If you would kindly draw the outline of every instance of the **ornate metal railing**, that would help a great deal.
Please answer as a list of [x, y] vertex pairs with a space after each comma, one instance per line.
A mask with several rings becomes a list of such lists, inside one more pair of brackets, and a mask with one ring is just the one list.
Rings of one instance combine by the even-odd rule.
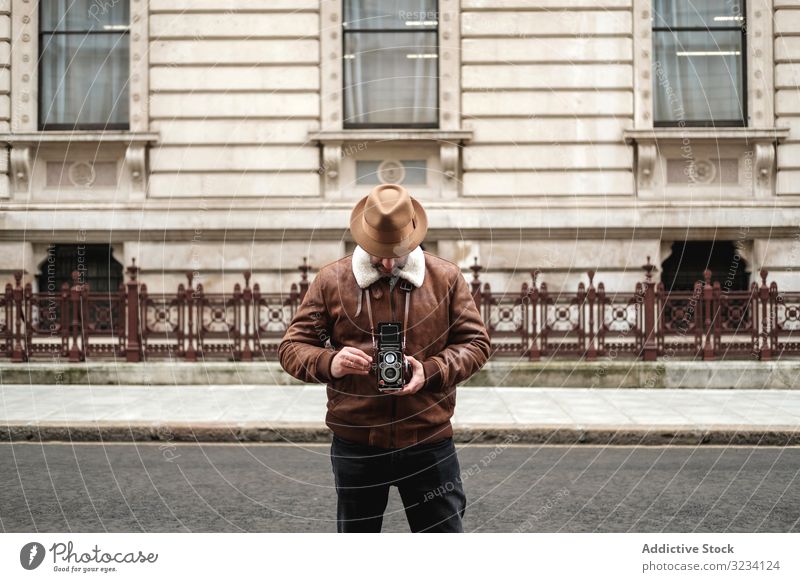
[[[494, 294], [489, 283], [480, 282], [481, 266], [475, 261], [472, 270], [471, 292], [492, 338], [493, 357], [511, 357], [532, 360], [559, 358], [591, 360], [624, 358], [650, 361], [670, 358], [767, 360], [800, 354], [800, 292], [779, 292], [775, 282], [767, 285], [767, 270], [760, 271], [761, 283], [753, 283], [748, 291], [725, 291], [708, 270], [692, 291], [667, 292], [662, 284], [653, 281], [654, 268], [648, 256], [643, 279], [631, 292], [608, 292], [602, 282], [594, 284], [595, 271], [588, 271], [588, 285], [580, 283], [575, 293], [551, 292], [545, 282], [538, 284], [539, 270], [531, 271], [531, 282], [522, 284], [519, 293]], [[207, 292], [201, 284], [194, 284], [192, 272], [174, 293], [151, 294], [138, 279], [139, 268], [133, 263], [127, 270], [128, 278], [115, 293], [96, 293], [80, 282], [77, 271], [58, 293], [33, 293], [31, 284], [22, 285], [22, 272], [15, 273], [15, 284], [8, 283], [0, 300], [0, 357], [16, 362], [58, 357], [73, 362], [115, 357], [132, 363], [156, 357], [192, 361], [211, 359], [246, 361], [277, 358], [278, 346], [308, 288], [309, 266], [304, 258], [299, 282], [292, 284], [288, 293], [262, 293], [258, 284], [250, 285], [251, 272], [243, 273], [244, 287], [237, 283], [231, 293]]]

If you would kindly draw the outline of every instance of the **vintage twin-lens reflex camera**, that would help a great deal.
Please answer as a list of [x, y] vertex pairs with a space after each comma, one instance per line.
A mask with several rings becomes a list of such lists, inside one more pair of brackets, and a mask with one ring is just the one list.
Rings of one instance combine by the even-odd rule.
[[378, 323], [377, 336], [377, 356], [375, 365], [377, 374], [378, 389], [382, 391], [390, 391], [401, 390], [411, 379], [413, 372], [410, 364], [405, 358], [403, 352], [403, 331], [399, 322]]

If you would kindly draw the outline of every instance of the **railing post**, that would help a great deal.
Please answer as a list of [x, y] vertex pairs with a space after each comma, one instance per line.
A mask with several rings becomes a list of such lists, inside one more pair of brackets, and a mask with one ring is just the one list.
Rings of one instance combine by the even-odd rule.
[[540, 294], [541, 298], [540, 305], [540, 345], [539, 356], [550, 356], [549, 345], [548, 307], [551, 301], [547, 284], [543, 281], [540, 287]]
[[723, 311], [721, 286], [719, 281], [714, 281], [712, 285], [712, 313], [711, 328], [713, 332], [712, 337], [712, 346], [715, 359], [721, 353], [722, 347], [722, 321]]
[[770, 332], [775, 323], [770, 321], [770, 315], [771, 311], [770, 307], [771, 293], [766, 281], [769, 272], [763, 268], [760, 271], [761, 280], [761, 285], [758, 290], [758, 294], [761, 311], [760, 316], [760, 329], [756, 331], [759, 335], [759, 359], [762, 361], [768, 361], [772, 359], [770, 336]]
[[586, 291], [585, 284], [581, 281], [579, 283], [576, 295], [576, 304], [578, 308], [577, 335], [577, 355], [579, 359], [583, 359], [587, 357], [586, 328]]
[[490, 285], [487, 281], [483, 287], [483, 291], [480, 298], [480, 303], [478, 303], [483, 309], [482, 315], [487, 331], [490, 336], [490, 340], [492, 334], [491, 321], [492, 293]]
[[70, 289], [70, 337], [69, 362], [79, 362], [81, 359], [81, 351], [78, 345], [79, 328], [81, 324], [80, 320], [81, 312], [80, 314], [81, 285], [79, 282], [80, 275], [78, 271], [72, 271], [72, 278], [73, 283]]
[[704, 336], [703, 345], [703, 361], [713, 361], [715, 358], [715, 354], [712, 336], [713, 330], [713, 321], [712, 317], [713, 305], [713, 287], [711, 283], [712, 272], [707, 268], [704, 272], [703, 295], [703, 332]]
[[605, 326], [606, 318], [606, 309], [607, 305], [605, 287], [604, 283], [602, 281], [598, 283], [596, 292], [597, 296], [596, 304], [597, 322], [596, 326], [597, 328], [596, 336], [597, 340], [597, 352], [601, 355], [606, 355], [606, 330]]
[[88, 282], [84, 282], [80, 286], [79, 298], [81, 343], [82, 360], [85, 361], [91, 357], [89, 337], [91, 330], [91, 318], [89, 294], [90, 290], [90, 286]]
[[3, 335], [3, 353], [4, 357], [10, 357], [13, 351], [14, 323], [14, 295], [13, 286], [7, 282], [5, 288], [3, 310], [4, 308], [4, 320], [6, 323]]
[[185, 291], [185, 296], [187, 311], [187, 337], [188, 341], [185, 356], [186, 361], [193, 362], [197, 360], [194, 342], [195, 341], [194, 318], [194, 304], [195, 290], [193, 286], [193, 273], [189, 270], [186, 274], [188, 282], [188, 285]]
[[530, 272], [532, 282], [529, 289], [530, 305], [530, 338], [529, 361], [536, 361], [540, 360], [541, 354], [539, 343], [538, 314], [539, 294], [537, 279], [540, 272], [537, 268]]
[[778, 303], [780, 299], [780, 295], [777, 288], [777, 284], [774, 280], [770, 285], [769, 290], [770, 297], [769, 308], [769, 320], [770, 356], [777, 354], [777, 358], [781, 356], [783, 350], [779, 349], [779, 338], [780, 328], [777, 317], [778, 315]]
[[252, 351], [250, 345], [250, 309], [253, 296], [250, 286], [251, 271], [246, 271], [243, 273], [245, 280], [245, 287], [242, 293], [242, 300], [244, 304], [244, 333], [241, 360], [247, 362], [252, 361]]
[[301, 279], [299, 285], [299, 301], [302, 303], [308, 289], [309, 285], [308, 277], [308, 273], [311, 268], [307, 261], [307, 257], [303, 257], [303, 264], [298, 267], [301, 273]]
[[298, 287], [297, 283], [292, 283], [290, 286], [289, 296], [287, 300], [290, 306], [291, 310], [292, 317], [295, 315], [302, 301]]
[[61, 292], [59, 297], [60, 313], [61, 345], [60, 357], [67, 357], [69, 353], [71, 333], [70, 324], [70, 286], [68, 282], [64, 281], [61, 288]]
[[589, 279], [589, 285], [587, 293], [587, 306], [589, 314], [588, 331], [588, 338], [589, 344], [586, 357], [588, 361], [595, 361], [597, 357], [597, 353], [595, 331], [595, 316], [596, 294], [596, 290], [594, 286], [593, 280], [595, 273], [594, 269], [587, 272]]
[[644, 343], [642, 353], [642, 359], [645, 361], [656, 361], [658, 351], [656, 340], [656, 301], [655, 286], [652, 275], [655, 270], [655, 266], [651, 264], [650, 257], [648, 255], [646, 264], [641, 267], [645, 270], [644, 295], [643, 307], [644, 311]]
[[133, 258], [130, 266], [126, 269], [129, 279], [126, 283], [126, 299], [127, 329], [126, 362], [140, 362], [142, 359], [142, 344], [140, 338], [140, 323], [139, 319], [140, 309], [140, 284], [138, 280], [138, 273], [140, 269], [135, 265], [135, 258]]
[[529, 294], [530, 294], [527, 282], [523, 282], [521, 287], [520, 298], [520, 309], [521, 323], [520, 327], [521, 333], [521, 356], [524, 356], [529, 353], [530, 347], [530, 340], [528, 332], [530, 316], [529, 309], [530, 309]]
[[479, 266], [477, 255], [474, 258], [474, 263], [471, 267], [473, 279], [470, 283], [472, 295], [479, 312], [481, 312], [481, 290], [480, 273], [483, 268], [480, 264]]
[[23, 312], [23, 288], [21, 284], [22, 276], [22, 272], [18, 271], [14, 273], [15, 285], [13, 292], [14, 311], [15, 313], [13, 325], [14, 325], [14, 334], [12, 356], [12, 362], [22, 362], [27, 361], [28, 357], [27, 351], [23, 339], [23, 327], [24, 321]]
[[[253, 286], [252, 297], [253, 313], [252, 317], [253, 323], [253, 329], [252, 333], [253, 341], [253, 350], [262, 357], [264, 356], [264, 350], [262, 345], [260, 336], [261, 330], [259, 318], [261, 309], [261, 303], [262, 297], [259, 283], [256, 282]], [[292, 287], [297, 284], [292, 283]], [[294, 315], [294, 311], [292, 311], [292, 316]]]

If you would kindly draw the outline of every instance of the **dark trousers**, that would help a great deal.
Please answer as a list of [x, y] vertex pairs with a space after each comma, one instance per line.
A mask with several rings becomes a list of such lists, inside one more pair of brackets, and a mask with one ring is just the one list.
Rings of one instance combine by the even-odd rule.
[[331, 459], [337, 494], [337, 532], [380, 532], [390, 487], [397, 486], [404, 506], [411, 532], [463, 532], [462, 521], [466, 506], [466, 499], [461, 481], [459, 464], [452, 437], [434, 443], [417, 445], [401, 449], [387, 449], [354, 443], [334, 435], [331, 447]]

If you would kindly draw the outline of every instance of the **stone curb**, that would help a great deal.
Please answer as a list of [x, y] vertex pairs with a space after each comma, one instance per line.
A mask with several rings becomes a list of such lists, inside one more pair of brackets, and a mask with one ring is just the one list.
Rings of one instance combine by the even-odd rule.
[[[650, 362], [616, 360], [595, 362], [556, 360], [536, 362], [509, 359], [490, 361], [463, 386], [509, 387], [622, 388], [732, 389], [740, 388], [759, 389], [799, 389], [800, 360], [779, 360], [766, 362], [729, 360], [712, 362], [677, 360]], [[101, 361], [74, 364], [50, 362], [0, 363], [0, 384], [95, 385], [247, 385], [252, 384], [293, 385], [301, 383], [284, 372], [278, 362], [234, 362], [212, 361], [189, 363], [181, 361], [156, 360], [139, 363]]]
[[[461, 443], [479, 443], [589, 445], [705, 445], [800, 446], [800, 428], [796, 426], [781, 426], [761, 427], [726, 425], [712, 425], [700, 427], [672, 426], [639, 426], [635, 427], [605, 426], [579, 427], [558, 425], [552, 426], [524, 426], [462, 425], [454, 428], [454, 441]], [[63, 423], [41, 424], [12, 424], [0, 426], [0, 442], [51, 442], [55, 441], [102, 442], [180, 442], [303, 443], [330, 442], [331, 432], [324, 424], [198, 423], [156, 423], [130, 424], [115, 422], [77, 424]]]

